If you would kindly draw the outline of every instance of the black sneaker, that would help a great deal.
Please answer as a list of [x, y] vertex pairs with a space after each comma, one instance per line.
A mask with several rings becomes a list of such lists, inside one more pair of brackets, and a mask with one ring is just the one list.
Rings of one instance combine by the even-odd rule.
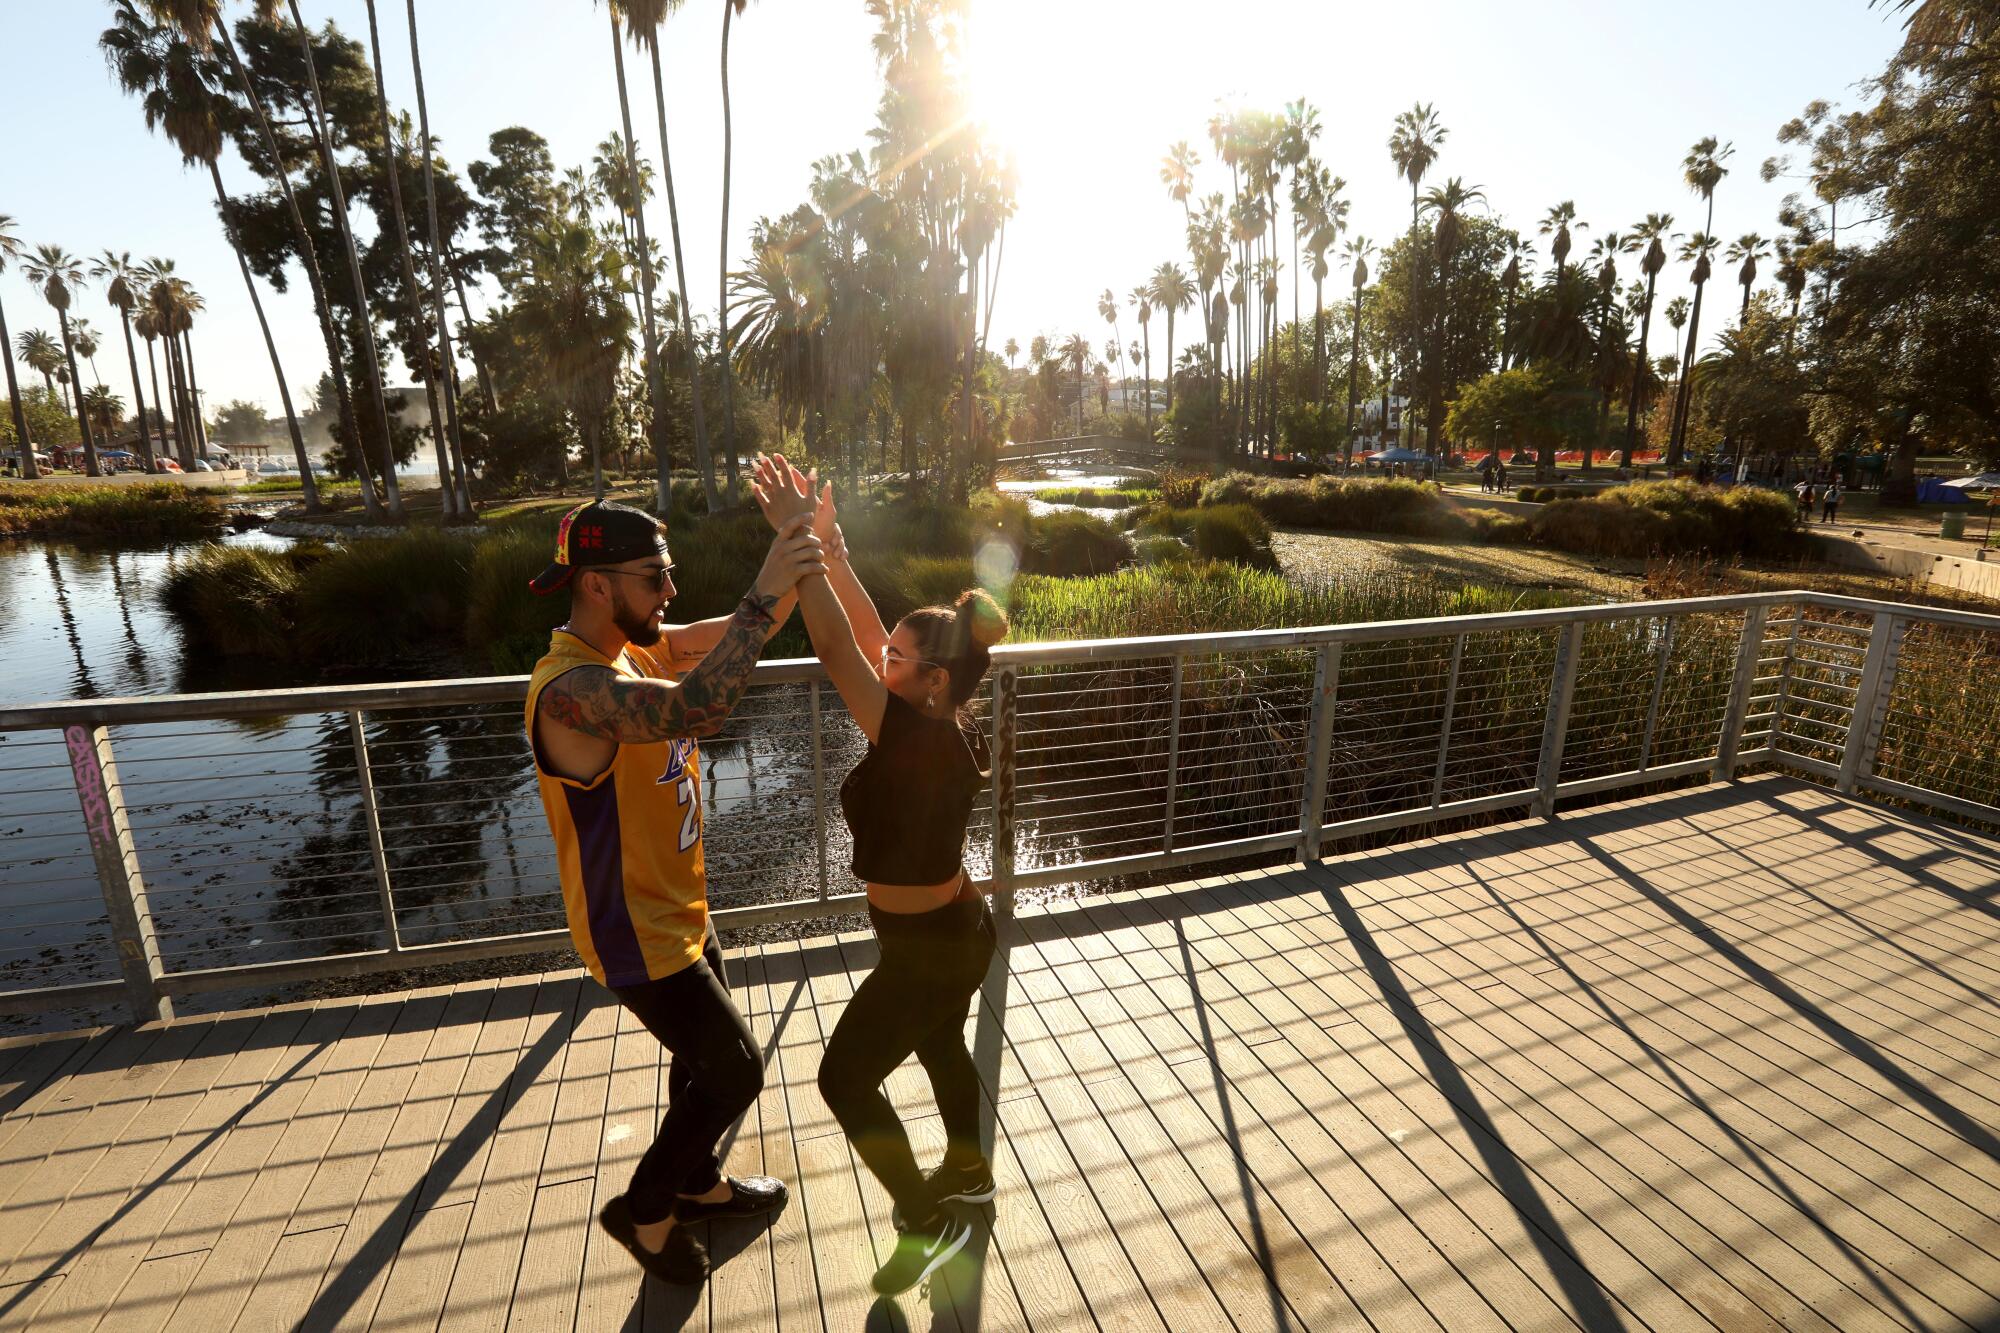
[[709, 1258], [705, 1247], [688, 1225], [678, 1224], [669, 1230], [665, 1246], [658, 1252], [647, 1250], [638, 1240], [625, 1195], [618, 1195], [607, 1201], [599, 1215], [600, 1226], [630, 1253], [645, 1271], [666, 1283], [680, 1285], [698, 1285], [706, 1279], [710, 1270]]
[[[939, 1203], [959, 1202], [981, 1204], [992, 1201], [997, 1189], [989, 1163], [982, 1159], [973, 1165], [963, 1166], [946, 1162], [924, 1175], [925, 1190]], [[905, 1221], [900, 1206], [892, 1209], [892, 1223], [899, 1231], [904, 1229]]]
[[878, 1296], [893, 1296], [909, 1290], [922, 1282], [961, 1250], [970, 1239], [972, 1228], [970, 1221], [947, 1209], [941, 1209], [932, 1228], [915, 1228], [899, 1233], [895, 1251], [875, 1275], [871, 1284]]

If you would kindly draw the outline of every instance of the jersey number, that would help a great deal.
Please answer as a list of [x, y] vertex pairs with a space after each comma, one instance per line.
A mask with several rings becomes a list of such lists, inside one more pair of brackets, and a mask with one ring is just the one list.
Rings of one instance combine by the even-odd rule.
[[691, 775], [682, 778], [676, 785], [676, 792], [684, 811], [679, 840], [679, 850], [685, 852], [695, 846], [701, 839], [701, 814], [698, 794], [694, 779]]

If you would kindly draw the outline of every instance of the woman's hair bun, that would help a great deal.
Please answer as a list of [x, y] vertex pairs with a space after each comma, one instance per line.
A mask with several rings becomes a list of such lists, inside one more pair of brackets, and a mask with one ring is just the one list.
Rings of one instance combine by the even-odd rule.
[[971, 642], [988, 649], [1003, 640], [1008, 632], [1009, 624], [1006, 614], [992, 596], [982, 589], [974, 588], [963, 592], [954, 606], [955, 614], [966, 623]]

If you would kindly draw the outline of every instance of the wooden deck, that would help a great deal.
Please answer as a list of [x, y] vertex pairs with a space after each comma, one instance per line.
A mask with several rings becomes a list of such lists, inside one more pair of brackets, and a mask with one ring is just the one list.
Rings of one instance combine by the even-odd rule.
[[[657, 1045], [574, 972], [6, 1043], [0, 1059], [0, 1326], [44, 1329], [523, 1328], [1308, 1328], [1994, 1329], [2000, 1313], [2000, 843], [1783, 778], [1762, 778], [1336, 860], [1023, 913], [1010, 927], [969, 1032], [985, 1082], [1000, 1194], [973, 1246], [926, 1291], [871, 1308], [867, 1278], [890, 1240], [888, 1200], [851, 1155], [813, 1083], [823, 1043], [874, 947], [865, 935], [731, 952], [731, 979], [768, 1054], [767, 1088], [730, 1143], [730, 1167], [788, 1177], [795, 1198], [771, 1225], [715, 1225], [716, 1277], [699, 1292], [649, 1285], [590, 1222], [651, 1136], [665, 1086]], [[890, 1080], [924, 1156], [942, 1145], [914, 1063]]]

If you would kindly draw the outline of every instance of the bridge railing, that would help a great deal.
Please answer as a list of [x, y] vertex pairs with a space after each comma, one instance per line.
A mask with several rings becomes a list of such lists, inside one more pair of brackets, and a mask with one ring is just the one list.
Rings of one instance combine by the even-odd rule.
[[[983, 886], [1000, 895], [1254, 856], [1316, 857], [1331, 841], [1516, 808], [1540, 814], [1615, 790], [1767, 764], [2000, 825], [1999, 617], [1790, 592], [1299, 629], [1004, 646], [976, 711], [992, 742], [996, 772], [969, 836], [968, 864]], [[71, 702], [0, 711], [7, 763], [0, 775], [0, 1012], [125, 1003], [135, 1017], [160, 1017], [180, 996], [564, 948], [555, 849], [539, 806], [522, 718], [525, 677]], [[813, 660], [763, 663], [724, 735], [702, 744], [702, 806], [711, 908], [720, 927], [844, 915], [862, 907], [836, 793], [864, 744]]]

